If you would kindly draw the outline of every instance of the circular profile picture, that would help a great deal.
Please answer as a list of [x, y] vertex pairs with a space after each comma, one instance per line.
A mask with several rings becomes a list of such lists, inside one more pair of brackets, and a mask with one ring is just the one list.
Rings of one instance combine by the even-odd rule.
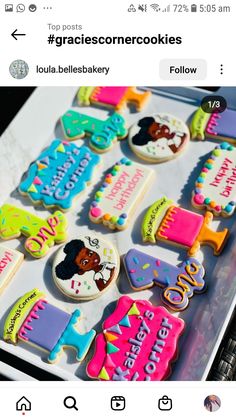
[[204, 401], [204, 406], [208, 412], [214, 412], [218, 410], [221, 406], [221, 401], [219, 397], [215, 395], [210, 395], [206, 397]]
[[19, 60], [15, 60], [10, 64], [9, 69], [9, 71], [12, 77], [16, 79], [22, 79], [26, 77], [28, 75], [29, 71], [29, 67], [27, 63], [23, 60], [17, 59]]

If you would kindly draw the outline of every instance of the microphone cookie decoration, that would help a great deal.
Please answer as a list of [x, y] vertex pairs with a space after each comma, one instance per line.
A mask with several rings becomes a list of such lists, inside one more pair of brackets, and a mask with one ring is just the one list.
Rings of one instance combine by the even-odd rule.
[[89, 236], [79, 235], [79, 239], [74, 239], [62, 246], [57, 253], [53, 265], [53, 277], [56, 285], [65, 295], [73, 299], [80, 300], [88, 300], [97, 298], [111, 286], [115, 282], [118, 277], [120, 268], [120, 258], [116, 249], [109, 241], [101, 237], [89, 234]]
[[175, 266], [135, 249], [131, 249], [124, 257], [124, 263], [131, 286], [134, 290], [144, 290], [156, 285], [163, 289], [161, 296], [163, 303], [173, 310], [177, 311], [181, 311], [187, 308], [190, 299], [194, 293], [202, 293], [205, 289], [204, 275], [205, 271], [202, 265], [195, 258], [190, 258], [182, 263], [179, 267]]
[[118, 112], [122, 111], [129, 105], [134, 105], [137, 111], [141, 111], [146, 104], [149, 100], [151, 96], [151, 92], [147, 91], [139, 91], [133, 87], [124, 87], [120, 86], [116, 87], [104, 86], [102, 87], [81, 87], [77, 95], [79, 104], [87, 106], [91, 104], [105, 106], [109, 108], [113, 108]]
[[46, 208], [57, 207], [64, 211], [69, 210], [72, 206], [74, 199], [78, 197], [80, 193], [84, 191], [86, 186], [90, 184], [94, 176], [94, 172], [97, 166], [100, 162], [100, 157], [94, 153], [87, 147], [78, 147], [65, 141], [61, 141], [56, 139], [52, 143], [46, 150], [42, 152], [36, 161], [30, 167], [27, 175], [19, 187], [20, 194], [28, 196], [32, 200], [34, 204], [38, 204], [42, 203]]
[[170, 243], [188, 249], [188, 255], [193, 256], [199, 251], [201, 245], [208, 245], [214, 249], [214, 254], [219, 255], [222, 251], [228, 237], [229, 232], [226, 227], [223, 231], [217, 232], [213, 231], [210, 227], [211, 222], [213, 218], [213, 214], [208, 211], [203, 215], [192, 212], [175, 205], [173, 201], [163, 197], [152, 205], [145, 214], [142, 225], [142, 236], [144, 242], [150, 242], [154, 243], [158, 240]]
[[191, 134], [192, 139], [204, 140], [209, 138], [215, 140], [227, 141], [235, 144], [236, 140], [236, 110], [226, 109], [221, 113], [212, 113], [212, 114], [204, 112], [202, 108], [199, 108], [195, 113], [192, 120], [190, 128]]
[[236, 204], [236, 148], [225, 142], [215, 148], [210, 156], [205, 163], [201, 172], [195, 183], [195, 188], [193, 192], [192, 201], [193, 206], [200, 209], [207, 209], [213, 212], [217, 216], [221, 215], [225, 217], [229, 217], [234, 213]]
[[87, 135], [90, 137], [89, 142], [90, 147], [99, 153], [105, 152], [112, 148], [114, 144], [118, 139], [121, 140], [127, 136], [127, 130], [124, 118], [119, 114], [115, 113], [106, 120], [103, 121], [87, 115], [71, 110], [69, 110], [62, 116], [61, 121], [62, 126], [66, 139], [70, 141], [85, 137]]
[[67, 237], [66, 231], [67, 227], [67, 221], [65, 216], [62, 212], [57, 211], [52, 214], [45, 220], [27, 211], [9, 204], [4, 204], [0, 209], [0, 238], [4, 240], [10, 240], [21, 236], [21, 234], [27, 237], [25, 244], [25, 248], [34, 258], [40, 258], [46, 255], [50, 248], [55, 244], [61, 243], [65, 241]]
[[23, 254], [15, 250], [8, 248], [4, 246], [0, 245], [0, 294], [2, 293], [22, 263], [24, 258]]
[[115, 310], [105, 321], [103, 325], [103, 332], [98, 335], [95, 342], [95, 351], [93, 356], [87, 367], [87, 372], [90, 377], [105, 381], [159, 381], [167, 378], [171, 371], [170, 364], [176, 357], [178, 340], [184, 329], [184, 321], [172, 315], [163, 307], [154, 307], [149, 301], [141, 300], [134, 300], [127, 296], [124, 296], [119, 299]]
[[45, 295], [39, 289], [34, 289], [28, 292], [17, 301], [11, 310], [4, 325], [4, 340], [10, 343], [16, 344], [20, 341], [39, 348], [48, 353], [48, 363], [57, 363], [65, 348], [70, 347], [76, 351], [76, 357], [78, 361], [82, 361], [87, 353], [95, 336], [96, 332], [92, 330], [84, 334], [80, 334], [77, 330], [77, 326], [81, 319], [81, 311], [77, 309], [71, 314], [51, 304], [45, 299]]
[[90, 208], [89, 215], [90, 220], [95, 223], [102, 223], [111, 229], [117, 229], [122, 230], [126, 228], [135, 209], [150, 185], [153, 177], [153, 171], [149, 168], [145, 166], [137, 164], [126, 158], [123, 158], [114, 165], [109, 173], [107, 173], [103, 183], [96, 193]]
[[176, 158], [184, 151], [190, 140], [190, 134], [187, 125], [180, 119], [172, 115], [164, 113], [161, 113], [145, 117], [141, 119], [130, 128], [129, 133], [129, 144], [131, 149], [139, 158], [153, 163], [157, 163]]

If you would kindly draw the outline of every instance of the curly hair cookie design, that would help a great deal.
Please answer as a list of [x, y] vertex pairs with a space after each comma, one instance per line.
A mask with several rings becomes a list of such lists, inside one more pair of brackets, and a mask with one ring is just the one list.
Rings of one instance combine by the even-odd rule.
[[130, 128], [129, 135], [129, 144], [131, 149], [139, 158], [150, 162], [157, 163], [176, 158], [181, 153], [189, 143], [190, 135], [187, 125], [181, 119], [169, 114], [161, 113], [142, 118]]
[[53, 265], [53, 276], [56, 285], [64, 294], [73, 299], [80, 300], [88, 300], [97, 298], [108, 289], [111, 284], [116, 281], [119, 273], [120, 265], [120, 260], [116, 249], [112, 244], [102, 238], [91, 236], [80, 236], [80, 239], [73, 239], [60, 248], [55, 258]]

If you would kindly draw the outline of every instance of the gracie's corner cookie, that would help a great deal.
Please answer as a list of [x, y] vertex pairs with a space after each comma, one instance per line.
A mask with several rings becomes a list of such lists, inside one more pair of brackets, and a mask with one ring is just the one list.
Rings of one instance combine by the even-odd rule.
[[9, 204], [4, 204], [0, 209], [0, 238], [4, 240], [8, 240], [16, 238], [22, 235], [26, 236], [27, 238], [25, 242], [25, 248], [34, 258], [40, 258], [46, 255], [50, 248], [55, 244], [60, 243], [65, 241], [67, 237], [66, 231], [67, 227], [67, 220], [64, 214], [59, 211], [57, 211], [52, 214], [45, 220], [27, 211]]
[[163, 197], [152, 205], [147, 211], [144, 217], [141, 230], [142, 232], [143, 241], [154, 243], [158, 240], [168, 242], [181, 247], [188, 248], [188, 256], [194, 256], [200, 249], [201, 244], [211, 246], [214, 250], [214, 255], [219, 255], [223, 249], [229, 234], [228, 228], [218, 232], [213, 231], [210, 227], [211, 222], [213, 218], [213, 214], [208, 211], [203, 215], [192, 212], [175, 205], [173, 201]]
[[32, 200], [34, 204], [38, 204], [42, 203], [46, 208], [57, 207], [63, 211], [67, 211], [72, 207], [74, 199], [78, 197], [92, 181], [96, 167], [98, 166], [101, 160], [100, 156], [94, 153], [88, 147], [78, 147], [65, 141], [56, 140], [52, 142], [50, 146], [40, 154], [38, 158], [30, 167], [26, 177], [19, 187], [19, 191], [22, 195], [26, 195]]
[[90, 220], [95, 223], [102, 223], [112, 229], [117, 229], [122, 230], [126, 228], [131, 217], [138, 204], [142, 199], [143, 195], [151, 184], [154, 172], [149, 168], [145, 166], [137, 164], [126, 158], [123, 158], [115, 164], [106, 176], [102, 185], [96, 193], [90, 208], [89, 215]]
[[190, 258], [185, 261], [178, 267], [175, 266], [135, 249], [131, 249], [124, 257], [124, 263], [131, 286], [134, 290], [143, 290], [156, 285], [163, 289], [161, 296], [163, 303], [173, 310], [177, 311], [181, 311], [187, 308], [190, 298], [196, 293], [201, 293], [205, 291], [205, 283], [204, 279], [205, 270], [198, 260]]
[[236, 143], [236, 111], [231, 109], [227, 109], [221, 113], [214, 113], [212, 114], [204, 112], [202, 108], [199, 108], [195, 113], [192, 119], [190, 127], [191, 135], [193, 139], [203, 140], [207, 138], [230, 142], [234, 144]]
[[217, 216], [221, 215], [226, 217], [230, 216], [234, 213], [236, 205], [236, 148], [225, 142], [215, 147], [215, 148], [210, 156], [205, 163], [200, 174], [195, 183], [195, 188], [192, 195], [192, 203], [194, 207], [201, 209], [205, 208], [213, 212]]
[[127, 87], [119, 86], [113, 87], [109, 86], [105, 87], [103, 86], [101, 87], [82, 87], [80, 88], [77, 96], [79, 104], [87, 106], [91, 104], [98, 105], [106, 106], [109, 108], [113, 108], [118, 112], [122, 111], [129, 105], [134, 105], [137, 111], [141, 111], [145, 106], [148, 102], [151, 96], [151, 92], [147, 91], [140, 91], [133, 87]]
[[0, 245], [0, 294], [2, 293], [22, 263], [24, 258], [23, 254], [15, 250], [8, 248], [4, 246]]
[[102, 237], [96, 236], [89, 234], [89, 236], [83, 236], [79, 235], [79, 239], [72, 240], [61, 247], [57, 253], [53, 265], [53, 275], [54, 281], [58, 288], [67, 296], [73, 299], [80, 300], [88, 300], [97, 298], [111, 286], [115, 282], [118, 277], [120, 268], [120, 258], [116, 249], [110, 242]]
[[184, 321], [171, 315], [164, 307], [154, 307], [150, 302], [142, 300], [134, 300], [127, 296], [119, 298], [115, 311], [105, 320], [103, 327], [103, 332], [98, 335], [95, 342], [95, 351], [93, 356], [87, 367], [87, 372], [90, 377], [105, 381], [157, 381], [165, 379], [170, 373], [170, 364], [176, 357], [178, 340], [184, 329]]
[[106, 120], [102, 120], [71, 110], [69, 110], [62, 116], [61, 121], [62, 126], [66, 139], [72, 141], [81, 138], [85, 137], [86, 134], [90, 137], [89, 142], [90, 147], [99, 153], [105, 152], [112, 148], [114, 144], [118, 139], [121, 140], [127, 136], [127, 130], [124, 118], [119, 114], [115, 113]]
[[157, 163], [176, 158], [180, 154], [182, 153], [188, 144], [190, 139], [190, 134], [187, 125], [180, 119], [172, 115], [163, 113], [148, 116], [141, 119], [130, 128], [129, 133], [129, 145], [132, 150], [139, 158], [153, 163]]
[[84, 334], [80, 334], [77, 330], [77, 325], [80, 320], [81, 314], [80, 310], [76, 309], [72, 314], [66, 312], [47, 302], [43, 293], [37, 289], [34, 289], [27, 293], [18, 300], [13, 307], [8, 316], [4, 326], [4, 340], [10, 343], [16, 344], [21, 341], [37, 347], [49, 353], [48, 360], [51, 364], [57, 362], [62, 354], [65, 348], [70, 347], [76, 351], [76, 357], [78, 361], [82, 361], [87, 353], [95, 336], [96, 332], [92, 330]]

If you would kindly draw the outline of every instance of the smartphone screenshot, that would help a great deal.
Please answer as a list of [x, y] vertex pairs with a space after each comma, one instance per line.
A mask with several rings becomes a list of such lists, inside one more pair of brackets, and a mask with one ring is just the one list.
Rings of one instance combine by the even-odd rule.
[[11, 0], [0, 4], [0, 42], [1, 46], [0, 87], [1, 106], [0, 129], [0, 371], [1, 413], [11, 419], [23, 417], [36, 419], [53, 415], [60, 418], [93, 417], [153, 418], [160, 417], [224, 418], [233, 411], [236, 375], [236, 89], [233, 47], [236, 11], [232, 0], [206, 2], [186, 0], [181, 4], [174, 0], [142, 3], [125, 0], [119, 2], [101, 1]]

